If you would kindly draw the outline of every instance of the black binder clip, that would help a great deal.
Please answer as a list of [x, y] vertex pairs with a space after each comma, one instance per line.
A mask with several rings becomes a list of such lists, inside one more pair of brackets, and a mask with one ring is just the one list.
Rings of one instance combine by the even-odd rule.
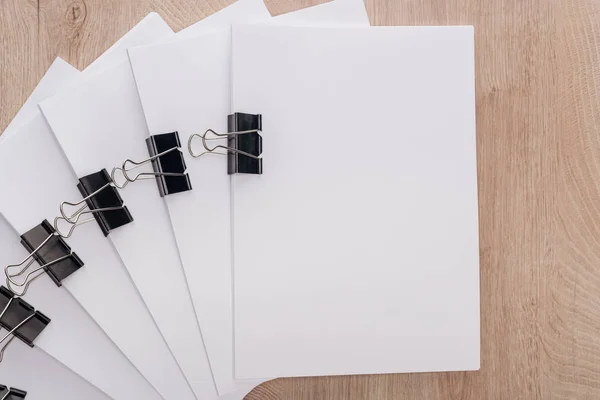
[[[61, 282], [84, 265], [81, 259], [72, 251], [70, 247], [60, 235], [55, 235], [56, 231], [48, 221], [44, 220], [41, 224], [35, 227], [21, 236], [21, 243], [32, 255], [54, 282], [57, 286], [61, 287]], [[42, 245], [49, 237], [51, 237], [46, 243]]]
[[[186, 172], [186, 166], [183, 154], [180, 149], [181, 146], [179, 138], [178, 131], [164, 134], [154, 135], [146, 140], [150, 158], [138, 163], [133, 163], [138, 166], [149, 161], [151, 162], [154, 172], [154, 176], [156, 179], [161, 197], [171, 194], [178, 193], [191, 190], [192, 188], [189, 176]], [[126, 163], [123, 168], [126, 175]], [[136, 175], [141, 177], [144, 173]]]
[[122, 199], [118, 191], [106, 169], [103, 169], [96, 173], [80, 178], [77, 186], [85, 201], [90, 211], [96, 220], [105, 236], [107, 236], [111, 230], [132, 222], [133, 218], [128, 209], [124, 204]]
[[26, 398], [27, 392], [24, 391], [16, 388], [8, 388], [8, 387], [4, 385], [0, 385], [0, 400], [21, 400]]
[[50, 322], [51, 320], [43, 314], [35, 309], [20, 297], [16, 297], [13, 292], [1, 285], [0, 290], [0, 327], [5, 329], [9, 332], [0, 338], [0, 344], [4, 344], [0, 349], [0, 362], [2, 361], [5, 350], [15, 337], [21, 340], [30, 347], [34, 347], [34, 341]]
[[[262, 116], [258, 114], [235, 113], [228, 116], [228, 134], [218, 133], [209, 128], [203, 135], [197, 134], [191, 135], [188, 141], [188, 151], [192, 157], [197, 158], [205, 154], [216, 154], [227, 155], [228, 159], [228, 174], [244, 173], [245, 174], [262, 174], [262, 138], [261, 134], [262, 128]], [[192, 148], [193, 138], [200, 137], [205, 151], [201, 153], [195, 153]], [[227, 145], [218, 145], [211, 147], [207, 144], [209, 140], [227, 140]], [[226, 153], [217, 151], [219, 149], [226, 150]], [[213, 137], [208, 137], [209, 133]]]
[[228, 152], [228, 174], [242, 173], [249, 174], [262, 174], [262, 158], [258, 158], [262, 153], [262, 137], [260, 133], [262, 130], [262, 116], [258, 115], [239, 113], [235, 113], [228, 116], [228, 146], [230, 150]]
[[[56, 218], [54, 227], [46, 219], [21, 236], [21, 243], [29, 253], [25, 259], [17, 264], [10, 264], [5, 267], [6, 283], [9, 288], [20, 296], [25, 294], [30, 284], [42, 274], [46, 272], [56, 285], [60, 287], [62, 281], [84, 265], [83, 261], [73, 252], [64, 239], [71, 235], [75, 227], [82, 223], [71, 224], [71, 228], [66, 235], [58, 231], [57, 221], [62, 218]], [[35, 260], [40, 266], [28, 273], [22, 283], [13, 279], [22, 275], [27, 271]], [[18, 271], [12, 272], [11, 268], [23, 267]], [[14, 289], [20, 287], [20, 292]]]
[[[71, 223], [77, 223], [82, 215], [91, 214], [94, 218], [105, 236], [107, 236], [111, 230], [132, 222], [133, 218], [124, 203], [117, 189], [123, 188], [126, 184], [119, 187], [104, 168], [98, 172], [80, 178], [77, 187], [84, 198], [77, 203], [65, 202], [61, 203], [60, 208], [61, 213], [64, 219]], [[65, 208], [66, 206], [79, 207], [73, 214], [67, 215]]]
[[[123, 184], [116, 187], [123, 188], [128, 184], [138, 180], [155, 179], [158, 185], [159, 192], [162, 197], [171, 194], [187, 191], [192, 189], [191, 183], [188, 174], [185, 172], [186, 166], [183, 154], [180, 150], [181, 145], [179, 140], [178, 132], [155, 135], [150, 137], [146, 140], [147, 147], [150, 155], [151, 156], [141, 161], [134, 161], [130, 159], [125, 160], [120, 168], [113, 168], [111, 176], [116, 185], [115, 172], [119, 170], [123, 178]], [[151, 163], [154, 172], [141, 172], [134, 175], [129, 172], [147, 163]]]

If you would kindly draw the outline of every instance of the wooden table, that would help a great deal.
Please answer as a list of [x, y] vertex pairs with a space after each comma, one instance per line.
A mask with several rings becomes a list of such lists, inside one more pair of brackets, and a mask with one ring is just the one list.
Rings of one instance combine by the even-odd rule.
[[[600, 0], [368, 0], [367, 7], [372, 25], [412, 25], [473, 24], [476, 32], [477, 120], [481, 261], [482, 359], [480, 372], [292, 379], [274, 380], [254, 390], [246, 399], [475, 399], [600, 399]], [[57, 55], [81, 69], [85, 67], [150, 11], [158, 11], [176, 31], [230, 4], [225, 0], [0, 0], [0, 129], [4, 129]], [[269, 0], [268, 7], [274, 15], [319, 2], [311, 0]]]

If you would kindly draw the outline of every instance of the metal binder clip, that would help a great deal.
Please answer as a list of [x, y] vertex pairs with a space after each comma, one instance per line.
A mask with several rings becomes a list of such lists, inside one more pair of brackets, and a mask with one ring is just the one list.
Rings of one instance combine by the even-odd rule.
[[29, 346], [34, 347], [33, 342], [46, 327], [52, 321], [43, 314], [35, 309], [21, 298], [17, 297], [10, 290], [1, 285], [0, 290], [0, 327], [5, 329], [9, 332], [0, 339], [0, 344], [4, 344], [0, 349], [0, 361], [1, 363], [5, 351], [15, 337], [21, 340]]
[[10, 388], [4, 385], [0, 385], [0, 400], [21, 400], [26, 398], [27, 392], [24, 391], [16, 388]]
[[[128, 184], [139, 180], [156, 179], [161, 197], [170, 194], [178, 193], [192, 189], [189, 175], [185, 173], [186, 167], [182, 152], [180, 150], [181, 145], [179, 139], [178, 132], [150, 136], [146, 141], [150, 157], [140, 161], [134, 161], [130, 159], [125, 160], [120, 168], [113, 169], [112, 178], [116, 182], [115, 173], [117, 170], [123, 175], [124, 183], [118, 188], [123, 188]], [[129, 172], [142, 166], [151, 162], [154, 172], [140, 172], [134, 175], [130, 175]]]
[[186, 166], [181, 147], [178, 132], [174, 132], [150, 136], [146, 141], [150, 157], [140, 162], [136, 163], [128, 159], [123, 165], [123, 172], [125, 176], [127, 172], [126, 163], [130, 162], [135, 165], [132, 169], [140, 166], [151, 161], [154, 173], [141, 173], [137, 174], [134, 180], [144, 175], [149, 176], [155, 176], [161, 197], [171, 194], [192, 190], [189, 174], [185, 173]]
[[[28, 256], [18, 264], [10, 264], [5, 267], [6, 282], [8, 287], [19, 296], [25, 295], [31, 283], [44, 273], [47, 273], [57, 286], [61, 286], [61, 282], [84, 265], [81, 259], [71, 249], [64, 240], [71, 236], [75, 227], [92, 220], [81, 221], [71, 225], [70, 230], [65, 234], [58, 231], [58, 222], [61, 218], [57, 217], [53, 226], [46, 220], [21, 236], [21, 243], [29, 252]], [[19, 282], [13, 279], [24, 274], [36, 260], [40, 266], [28, 273], [23, 281]], [[15, 273], [11, 273], [11, 268], [24, 267]]]
[[[204, 134], [192, 134], [188, 141], [188, 149], [189, 153], [192, 157], [197, 158], [205, 154], [216, 154], [228, 156], [228, 174], [242, 173], [253, 174], [262, 174], [262, 137], [260, 133], [262, 130], [262, 115], [235, 113], [228, 116], [228, 134], [218, 133], [209, 128]], [[201, 153], [195, 153], [192, 148], [192, 142], [197, 137], [201, 138], [203, 146], [205, 151]], [[213, 140], [224, 140], [227, 139], [227, 145], [218, 145], [210, 147], [206, 141]], [[226, 153], [217, 151], [219, 148], [227, 151]], [[209, 133], [216, 137], [208, 137]]]
[[[70, 223], [76, 223], [81, 216], [87, 214], [91, 214], [99, 225], [104, 235], [107, 236], [111, 230], [133, 221], [133, 218], [125, 205], [117, 190], [126, 186], [127, 182], [120, 186], [116, 183], [113, 177], [117, 168], [112, 170], [112, 176], [104, 169], [96, 173], [88, 175], [79, 179], [78, 188], [84, 198], [78, 202], [63, 202], [60, 206], [60, 211], [63, 219]], [[79, 207], [74, 213], [67, 215], [66, 206]]]

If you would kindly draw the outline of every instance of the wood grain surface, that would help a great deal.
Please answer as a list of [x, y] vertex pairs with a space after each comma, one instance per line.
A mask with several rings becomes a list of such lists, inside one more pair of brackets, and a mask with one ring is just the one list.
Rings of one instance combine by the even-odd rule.
[[[600, 72], [600, 2], [593, 0], [368, 0], [367, 7], [373, 25], [415, 25], [474, 24], [476, 35], [477, 125], [481, 261], [482, 359], [480, 372], [464, 373], [418, 374], [290, 379], [279, 379], [262, 385], [249, 394], [247, 400], [302, 399], [350, 400], [356, 399], [600, 399], [600, 119], [599, 96]], [[10, 121], [55, 57], [60, 56], [80, 69], [85, 67], [150, 11], [158, 11], [176, 31], [230, 4], [227, 0], [0, 0], [0, 130]], [[268, 8], [274, 15], [298, 9], [321, 1], [268, 0]]]

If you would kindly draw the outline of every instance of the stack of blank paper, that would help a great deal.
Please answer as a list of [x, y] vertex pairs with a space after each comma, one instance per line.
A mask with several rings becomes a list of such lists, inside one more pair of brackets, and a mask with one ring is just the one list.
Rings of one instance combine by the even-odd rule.
[[[177, 130], [188, 135], [211, 128], [219, 132], [227, 129], [226, 115], [234, 112], [261, 113], [263, 120], [263, 175], [228, 175], [226, 158], [185, 159], [195, 190], [166, 199], [191, 288], [198, 294], [197, 310], [205, 310], [207, 350], [217, 348], [219, 329], [210, 335], [220, 316], [214, 306], [216, 284], [228, 285], [229, 249], [233, 244], [236, 378], [478, 369], [479, 363], [479, 297], [477, 200], [475, 139], [473, 30], [469, 27], [329, 29], [258, 26], [234, 26], [232, 35], [227, 31], [183, 42], [130, 50], [130, 57], [151, 135]], [[233, 199], [232, 232], [221, 222], [229, 219], [231, 195]]]
[[[56, 377], [79, 392], [70, 398], [241, 400], [257, 384], [279, 377], [471, 370], [479, 369], [479, 267], [473, 27], [370, 27], [362, 0], [339, 0], [272, 19], [261, 0], [241, 0], [176, 35], [157, 14], [151, 14], [81, 74], [59, 59], [53, 66], [52, 85], [41, 85], [0, 141], [0, 185], [15, 194], [0, 199], [0, 241], [3, 264], [14, 264], [28, 255], [19, 245], [19, 235], [58, 215], [75, 232], [63, 239], [85, 264], [57, 288], [46, 276], [27, 288], [26, 297], [55, 319], [38, 337], [35, 345], [67, 368]], [[255, 146], [262, 146], [251, 158], [236, 147], [251, 137]], [[17, 385], [32, 385], [32, 399], [41, 399], [43, 384], [20, 378]], [[236, 133], [239, 117], [252, 119], [257, 131]], [[105, 209], [94, 202], [109, 191], [118, 201]], [[96, 192], [85, 185], [99, 176], [108, 183]], [[165, 137], [175, 140], [163, 154], [157, 150]], [[176, 163], [181, 172], [162, 175], [168, 163]], [[6, 360], [22, 363], [33, 357], [12, 357], [9, 349]], [[167, 184], [177, 178], [184, 184], [175, 191]], [[240, 165], [261, 166], [247, 174]], [[23, 165], [18, 175], [9, 166]]]

